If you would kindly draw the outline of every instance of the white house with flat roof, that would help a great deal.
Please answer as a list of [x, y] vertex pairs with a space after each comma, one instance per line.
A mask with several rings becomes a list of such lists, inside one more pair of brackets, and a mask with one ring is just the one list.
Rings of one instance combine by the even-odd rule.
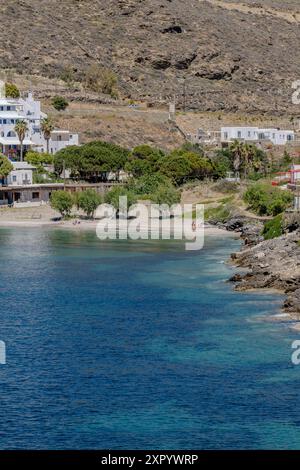
[[276, 128], [269, 128], [247, 127], [221, 127], [221, 143], [230, 143], [236, 140], [251, 142], [256, 142], [269, 141], [276, 145], [285, 145], [294, 141], [295, 139], [295, 132], [291, 130], [284, 130]]
[[[26, 97], [16, 99], [6, 98], [2, 87], [0, 85], [0, 151], [12, 159], [17, 159], [20, 151], [20, 141], [14, 129], [17, 122], [21, 120], [26, 120], [28, 127], [28, 131], [23, 142], [24, 150], [31, 149], [40, 152], [47, 152], [47, 143], [41, 131], [41, 120], [48, 116], [41, 111], [41, 106], [40, 101], [35, 101], [31, 92], [28, 93]], [[54, 130], [51, 134], [49, 145], [49, 151], [53, 153], [70, 145], [78, 145], [79, 141], [78, 134], [63, 130]]]
[[[56, 130], [56, 129], [52, 131], [51, 136], [49, 143], [49, 153], [54, 154], [58, 151], [68, 146], [75, 145], [79, 145], [79, 138], [78, 134], [73, 133], [67, 130]], [[47, 151], [47, 145], [42, 133], [36, 133], [32, 138], [34, 142], [35, 150], [42, 153]]]
[[7, 178], [7, 185], [10, 186], [10, 185], [15, 186], [31, 185], [33, 182], [33, 172], [35, 169], [35, 167], [26, 162], [11, 162], [14, 168], [13, 169], [10, 173]]

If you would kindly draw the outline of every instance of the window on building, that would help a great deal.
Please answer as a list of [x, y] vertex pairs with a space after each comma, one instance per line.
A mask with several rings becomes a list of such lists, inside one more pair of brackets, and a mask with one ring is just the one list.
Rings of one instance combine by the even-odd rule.
[[250, 139], [251, 135], [251, 131], [248, 131], [248, 136]]
[[224, 139], [226, 139], [227, 141], [228, 137], [228, 132], [224, 132]]
[[39, 199], [39, 192], [32, 192], [32, 199]]
[[7, 111], [10, 111], [11, 110], [11, 106], [7, 106]]
[[16, 137], [16, 133], [14, 131], [10, 131], [7, 133], [7, 137]]
[[17, 180], [17, 179], [16, 175], [13, 175], [12, 180], [14, 182], [18, 181]]
[[3, 119], [3, 124], [7, 124], [7, 120], [5, 119]]
[[241, 138], [242, 136], [242, 135], [241, 131], [238, 131], [237, 134], [238, 138]]

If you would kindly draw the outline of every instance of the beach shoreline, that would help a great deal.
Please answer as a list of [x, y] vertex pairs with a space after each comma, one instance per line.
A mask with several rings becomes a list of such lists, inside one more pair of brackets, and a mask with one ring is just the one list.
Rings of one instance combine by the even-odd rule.
[[[56, 220], [42, 219], [32, 220], [24, 219], [16, 220], [0, 218], [0, 228], [55, 228], [71, 230], [79, 232], [82, 231], [91, 230], [96, 231], [99, 224], [104, 225], [106, 224], [108, 228], [112, 228], [114, 223], [104, 219], [93, 219], [91, 220], [79, 218], [74, 218], [67, 220]], [[237, 234], [226, 230], [225, 229], [209, 225], [204, 225], [204, 235], [219, 235], [231, 237], [237, 237]], [[151, 235], [151, 229], [149, 229], [150, 223], [144, 223], [141, 224], [140, 230], [143, 234], [146, 230]], [[170, 235], [174, 235], [174, 230], [172, 230]]]

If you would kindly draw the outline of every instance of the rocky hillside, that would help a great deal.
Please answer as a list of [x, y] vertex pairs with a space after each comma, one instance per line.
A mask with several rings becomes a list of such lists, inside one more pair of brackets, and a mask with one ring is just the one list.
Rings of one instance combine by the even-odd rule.
[[299, 244], [300, 234], [299, 230], [274, 239], [264, 241], [255, 246], [232, 255], [232, 259], [237, 266], [250, 269], [246, 274], [236, 274], [231, 280], [237, 283], [237, 289], [242, 291], [251, 289], [274, 288], [283, 291], [288, 295], [284, 305], [285, 311], [298, 320], [300, 317], [300, 246]]
[[178, 101], [182, 103], [185, 88], [187, 108], [214, 112], [218, 110], [297, 115], [300, 111], [298, 106], [291, 106], [291, 82], [300, 78], [300, 51], [298, 47], [300, 36], [300, 6], [297, 0], [237, 1], [161, 0], [50, 0], [0, 0], [1, 23], [6, 26], [0, 30], [0, 57], [2, 68], [13, 69], [20, 73], [59, 77], [67, 70], [71, 70], [79, 81], [91, 65], [97, 63], [115, 72], [118, 77], [120, 96], [156, 102], [166, 101], [176, 93]]

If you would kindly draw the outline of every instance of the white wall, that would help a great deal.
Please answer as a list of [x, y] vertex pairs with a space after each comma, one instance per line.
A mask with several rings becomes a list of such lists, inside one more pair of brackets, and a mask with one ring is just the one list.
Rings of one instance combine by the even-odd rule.
[[14, 170], [9, 174], [7, 179], [8, 185], [17, 185], [32, 184], [33, 178], [33, 173], [32, 169], [22, 169], [18, 170]]
[[288, 130], [284, 130], [268, 128], [246, 127], [221, 127], [221, 142], [229, 142], [237, 139], [238, 140], [252, 141], [269, 140], [275, 145], [285, 145], [289, 142], [293, 141], [295, 137], [294, 131]]

